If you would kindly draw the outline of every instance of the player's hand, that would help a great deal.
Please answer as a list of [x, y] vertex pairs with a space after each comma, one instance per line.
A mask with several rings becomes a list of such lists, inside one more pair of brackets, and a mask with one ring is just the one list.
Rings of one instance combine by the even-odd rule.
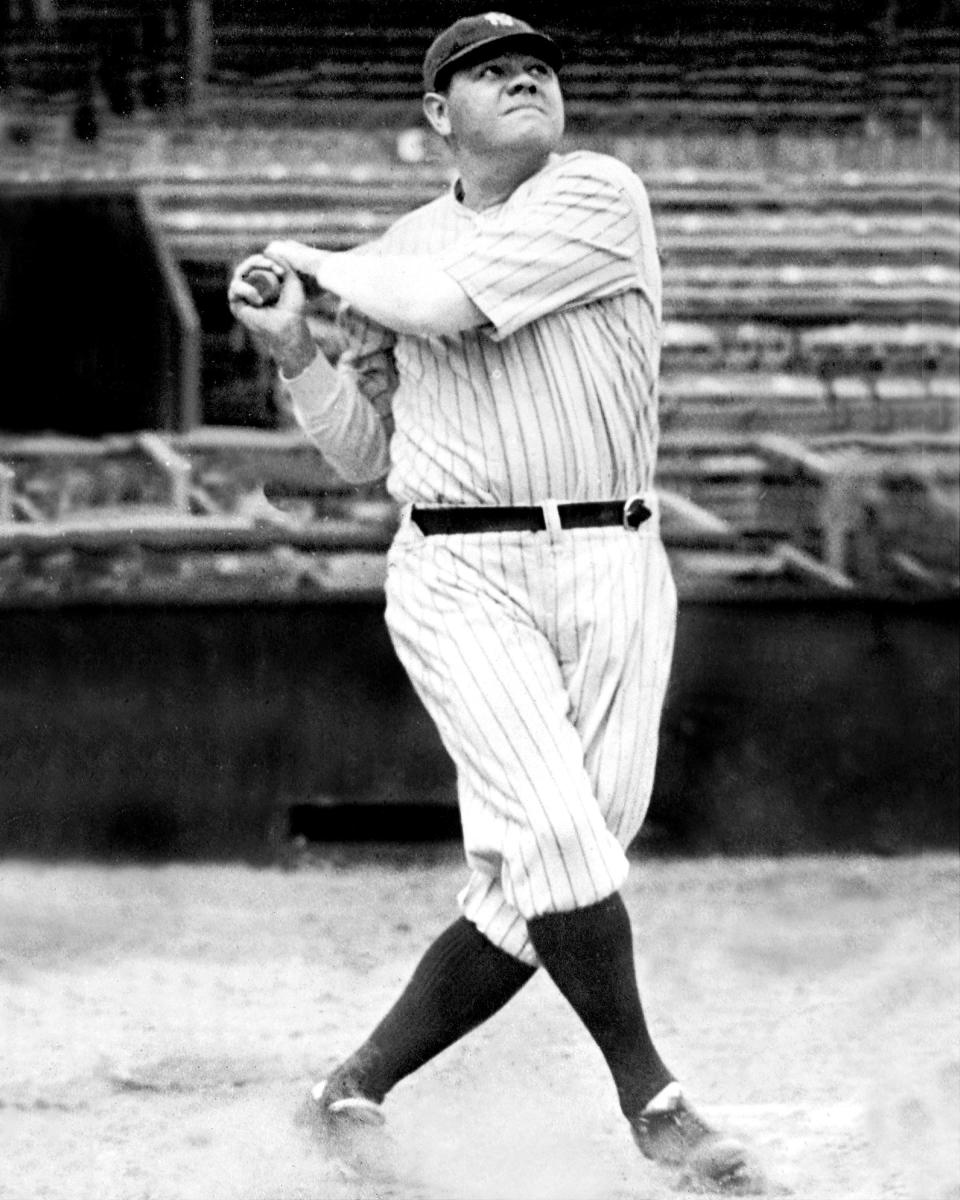
[[[303, 285], [295, 271], [282, 261], [265, 253], [248, 256], [235, 268], [228, 287], [228, 301], [235, 316], [250, 328], [261, 329], [268, 333], [275, 325], [283, 322], [290, 313], [303, 314], [306, 299]], [[267, 302], [248, 277], [254, 271], [265, 271], [275, 279], [279, 287], [279, 296]], [[260, 318], [251, 320], [252, 314], [245, 309], [252, 309]], [[271, 309], [280, 310], [273, 314], [269, 313]]]
[[[304, 315], [307, 305], [304, 287], [294, 268], [277, 257], [265, 253], [249, 256], [236, 266], [228, 288], [228, 301], [232, 314], [252, 334], [255, 344], [265, 353], [272, 357], [290, 378], [305, 368], [314, 357], [317, 349], [310, 334]], [[266, 303], [258, 290], [246, 277], [253, 270], [268, 271], [279, 283], [279, 294], [274, 301]]]
[[293, 240], [274, 240], [269, 243], [263, 252], [265, 256], [304, 277], [316, 279], [323, 260], [330, 253]]

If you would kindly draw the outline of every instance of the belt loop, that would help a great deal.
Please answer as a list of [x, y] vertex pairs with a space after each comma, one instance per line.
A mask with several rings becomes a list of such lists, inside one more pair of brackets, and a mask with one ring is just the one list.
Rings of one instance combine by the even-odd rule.
[[559, 504], [557, 500], [550, 499], [542, 502], [540, 506], [543, 512], [546, 531], [553, 537], [557, 537], [562, 532], [562, 528], [559, 511]]

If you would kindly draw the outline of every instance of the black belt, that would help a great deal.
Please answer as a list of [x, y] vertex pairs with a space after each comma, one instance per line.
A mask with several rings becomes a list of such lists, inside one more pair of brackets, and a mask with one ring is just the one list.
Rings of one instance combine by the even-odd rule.
[[[545, 531], [548, 527], [545, 506], [468, 506], [426, 507], [413, 505], [410, 518], [425, 535], [471, 534], [488, 532]], [[608, 526], [620, 526], [634, 531], [652, 516], [650, 508], [638, 496], [624, 501], [616, 500], [589, 502], [557, 503], [556, 510], [560, 528], [564, 530]]]

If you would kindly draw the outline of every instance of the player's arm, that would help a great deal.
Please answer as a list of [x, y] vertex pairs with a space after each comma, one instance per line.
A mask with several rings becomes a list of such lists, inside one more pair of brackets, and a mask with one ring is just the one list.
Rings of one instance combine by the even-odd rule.
[[345, 481], [359, 484], [383, 477], [389, 467], [390, 401], [395, 384], [389, 335], [367, 337], [365, 345], [354, 344], [335, 368], [321, 352], [310, 331], [306, 317], [306, 299], [301, 281], [291, 270], [283, 276], [280, 295], [275, 304], [265, 305], [243, 277], [254, 266], [265, 266], [263, 256], [252, 256], [237, 266], [227, 293], [234, 317], [250, 330], [258, 346], [274, 359], [291, 400], [296, 421]]
[[313, 276], [322, 288], [333, 293], [377, 323], [397, 333], [421, 336], [455, 334], [486, 323], [487, 319], [456, 280], [427, 255], [368, 255], [320, 250], [292, 241], [274, 241], [265, 248], [264, 255], [286, 270]]
[[542, 317], [629, 291], [640, 292], [659, 322], [661, 282], [655, 234], [646, 193], [639, 179], [624, 165], [603, 155], [577, 154], [537, 177], [524, 199], [442, 252], [436, 260], [438, 266], [461, 286], [486, 319], [491, 337], [498, 341]]

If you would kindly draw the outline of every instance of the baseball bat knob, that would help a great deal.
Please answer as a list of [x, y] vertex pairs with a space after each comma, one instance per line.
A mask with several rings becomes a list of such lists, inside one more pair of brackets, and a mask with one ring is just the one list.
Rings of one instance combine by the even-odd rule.
[[266, 268], [251, 268], [244, 276], [244, 281], [256, 289], [264, 305], [270, 305], [276, 303], [281, 291], [281, 281], [274, 272]]
[[[280, 296], [282, 281], [276, 273], [268, 268], [254, 267], [245, 273], [244, 280], [256, 289], [265, 305], [275, 304]], [[297, 272], [298, 276], [304, 289], [305, 294], [308, 300], [316, 300], [321, 294], [321, 289], [314, 276], [305, 273]]]

